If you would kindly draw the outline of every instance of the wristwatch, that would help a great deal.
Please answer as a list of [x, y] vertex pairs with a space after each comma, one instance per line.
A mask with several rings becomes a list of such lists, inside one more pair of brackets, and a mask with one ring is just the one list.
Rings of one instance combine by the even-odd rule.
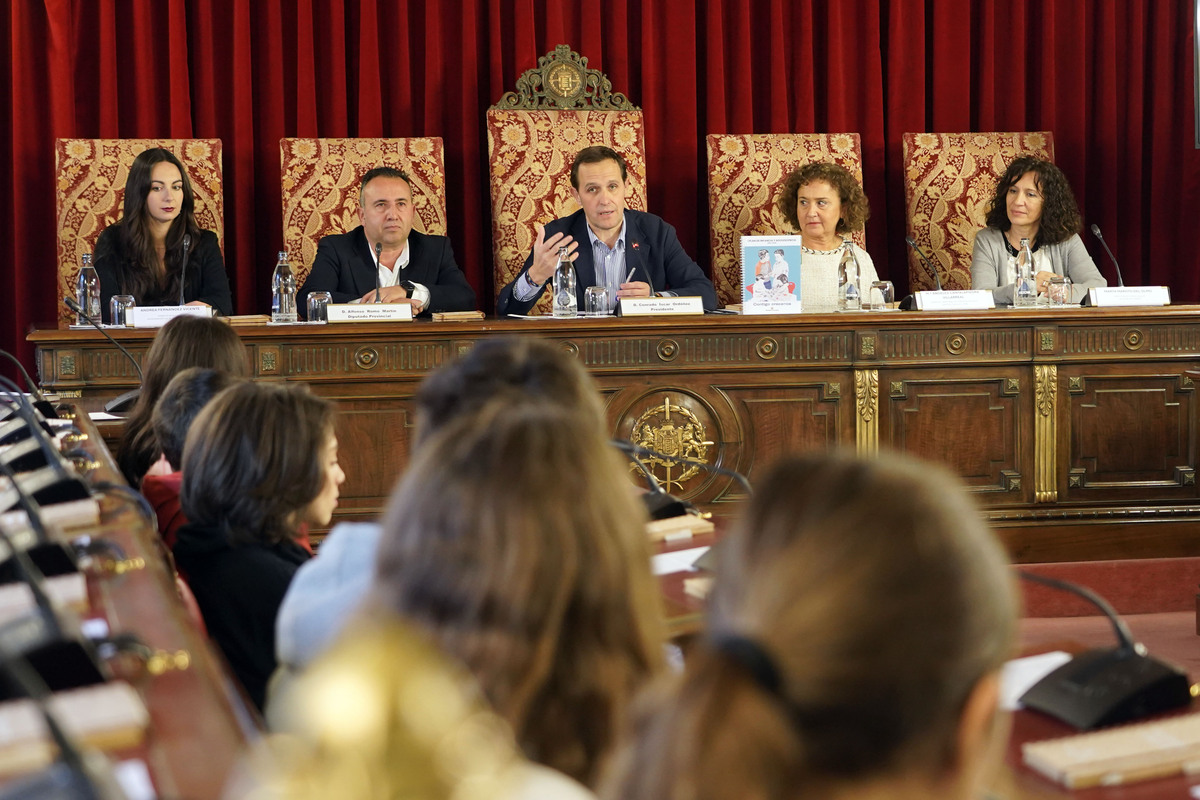
[[405, 289], [406, 293], [409, 298], [413, 297], [416, 288], [414, 283], [408, 280], [398, 281], [398, 285]]

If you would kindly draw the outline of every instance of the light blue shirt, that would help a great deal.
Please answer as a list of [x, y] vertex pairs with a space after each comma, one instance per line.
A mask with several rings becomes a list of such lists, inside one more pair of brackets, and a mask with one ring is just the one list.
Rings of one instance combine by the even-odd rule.
[[592, 249], [594, 267], [597, 284], [605, 286], [608, 291], [608, 310], [612, 310], [615, 306], [620, 285], [626, 281], [625, 266], [625, 240], [627, 221], [623, 218], [622, 225], [614, 246], [610, 248], [598, 238], [588, 225], [587, 230]]

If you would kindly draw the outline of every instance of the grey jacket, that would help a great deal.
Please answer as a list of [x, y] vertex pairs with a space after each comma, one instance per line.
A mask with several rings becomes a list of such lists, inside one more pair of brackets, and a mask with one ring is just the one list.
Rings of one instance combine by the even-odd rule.
[[[1107, 287], [1107, 281], [1100, 273], [1077, 233], [1062, 243], [1041, 246], [1034, 255], [1035, 267], [1044, 270], [1048, 266], [1055, 273], [1067, 276], [1072, 281], [1072, 302], [1080, 303], [1091, 287]], [[1006, 275], [1006, 267], [1011, 257], [1006, 249], [1004, 233], [994, 228], [984, 228], [976, 234], [972, 255], [971, 272], [973, 289], [991, 289], [997, 305], [1013, 305], [1015, 283], [1000, 284]]]

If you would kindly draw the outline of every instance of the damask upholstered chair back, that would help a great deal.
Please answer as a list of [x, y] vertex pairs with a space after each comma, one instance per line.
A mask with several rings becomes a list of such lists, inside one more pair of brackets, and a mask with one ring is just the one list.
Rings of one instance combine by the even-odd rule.
[[[628, 164], [626, 206], [636, 210], [646, 210], [646, 168], [642, 113], [621, 94], [611, 91], [611, 82], [599, 71], [587, 68], [587, 60], [561, 44], [554, 52], [540, 58], [537, 68], [526, 71], [517, 82], [518, 91], [506, 93], [487, 113], [487, 129], [494, 258], [494, 295], [519, 273], [536, 237], [536, 226], [575, 212], [580, 207], [571, 196], [570, 167], [578, 151], [590, 145], [607, 145], [621, 154]], [[533, 313], [548, 313], [550, 298], [546, 292]]]
[[[947, 289], [970, 289], [970, 264], [975, 233], [983, 227], [987, 209], [998, 179], [1016, 157], [1027, 153], [1053, 162], [1053, 138], [1051, 132], [1025, 132], [907, 133], [903, 135], [904, 184], [907, 232], [940, 270], [943, 286]], [[914, 252], [909, 251], [909, 285], [913, 291], [935, 288], [935, 280]]]
[[[712, 277], [721, 305], [733, 304], [742, 302], [740, 251], [740, 236], [796, 233], [778, 210], [777, 203], [783, 182], [793, 171], [810, 163], [828, 161], [844, 167], [862, 184], [862, 163], [860, 136], [856, 133], [813, 134], [711, 134], [706, 137], [708, 165]], [[865, 230], [851, 235], [857, 245], [865, 247]]]
[[300, 286], [310, 271], [320, 237], [350, 231], [359, 225], [359, 186], [362, 176], [373, 167], [388, 166], [404, 170], [411, 178], [415, 214], [412, 228], [426, 234], [447, 235], [446, 186], [443, 139], [436, 137], [414, 138], [284, 138], [280, 140], [283, 215], [283, 243]]
[[[73, 296], [82, 255], [92, 252], [102, 230], [120, 219], [123, 212], [124, 189], [130, 167], [140, 152], [153, 147], [161, 147], [174, 153], [185, 167], [194, 192], [196, 219], [201, 228], [214, 231], [223, 249], [223, 217], [222, 142], [218, 139], [87, 139], [61, 138], [55, 140], [56, 183], [56, 208], [58, 239], [58, 296]], [[60, 303], [58, 327], [67, 327], [75, 316]]]

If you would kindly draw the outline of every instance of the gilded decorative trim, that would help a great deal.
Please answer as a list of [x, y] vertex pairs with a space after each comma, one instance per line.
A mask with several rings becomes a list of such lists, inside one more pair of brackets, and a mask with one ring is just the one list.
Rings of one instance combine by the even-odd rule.
[[1068, 378], [1068, 389], [1073, 394], [1083, 393], [1083, 378], [1079, 376], [1073, 376]]
[[890, 394], [892, 398], [904, 398], [906, 395], [906, 387], [904, 381], [890, 381]]
[[[715, 443], [699, 418], [685, 406], [673, 401], [668, 393], [660, 405], [648, 408], [634, 422], [630, 439], [637, 444], [665, 455], [709, 463], [708, 451]], [[645, 455], [642, 461], [666, 491], [684, 491], [683, 483], [701, 474], [700, 467]], [[639, 469], [631, 461], [631, 469]]]
[[830, 382], [826, 384], [825, 393], [827, 397], [834, 398], [840, 398], [841, 394], [841, 384], [836, 382]]
[[624, 94], [612, 91], [612, 82], [601, 72], [587, 67], [588, 59], [560, 43], [554, 51], [539, 58], [537, 67], [526, 70], [516, 82], [517, 91], [505, 93], [491, 109], [517, 109], [524, 110], [547, 109], [587, 109], [631, 111], [638, 110]]
[[1035, 365], [1035, 403], [1036, 411], [1034, 424], [1035, 486], [1035, 503], [1051, 503], [1057, 501], [1057, 489], [1056, 472], [1057, 458], [1056, 447], [1057, 369], [1057, 365]]
[[878, 453], [878, 401], [879, 379], [878, 370], [864, 369], [854, 371], [856, 406], [856, 442], [857, 452], [861, 455], [869, 456]]
[[1039, 347], [1041, 352], [1053, 352], [1055, 349], [1055, 334], [1053, 330], [1044, 330], [1039, 333]]
[[967, 343], [967, 339], [964, 334], [956, 332], [947, 337], [945, 344], [946, 350], [953, 355], [960, 355], [965, 351]]
[[1137, 329], [1130, 329], [1124, 335], [1122, 339], [1123, 344], [1129, 351], [1138, 351], [1145, 343], [1145, 338], [1141, 331]]
[[771, 359], [775, 357], [779, 351], [779, 346], [777, 341], [771, 337], [763, 337], [756, 342], [755, 349], [757, 354], [764, 359]]
[[1187, 375], [1180, 375], [1180, 391], [1190, 391], [1194, 390], [1195, 386], [1193, 378]]
[[873, 357], [876, 353], [876, 336], [873, 334], [862, 334], [860, 341], [860, 352], [863, 357]]

